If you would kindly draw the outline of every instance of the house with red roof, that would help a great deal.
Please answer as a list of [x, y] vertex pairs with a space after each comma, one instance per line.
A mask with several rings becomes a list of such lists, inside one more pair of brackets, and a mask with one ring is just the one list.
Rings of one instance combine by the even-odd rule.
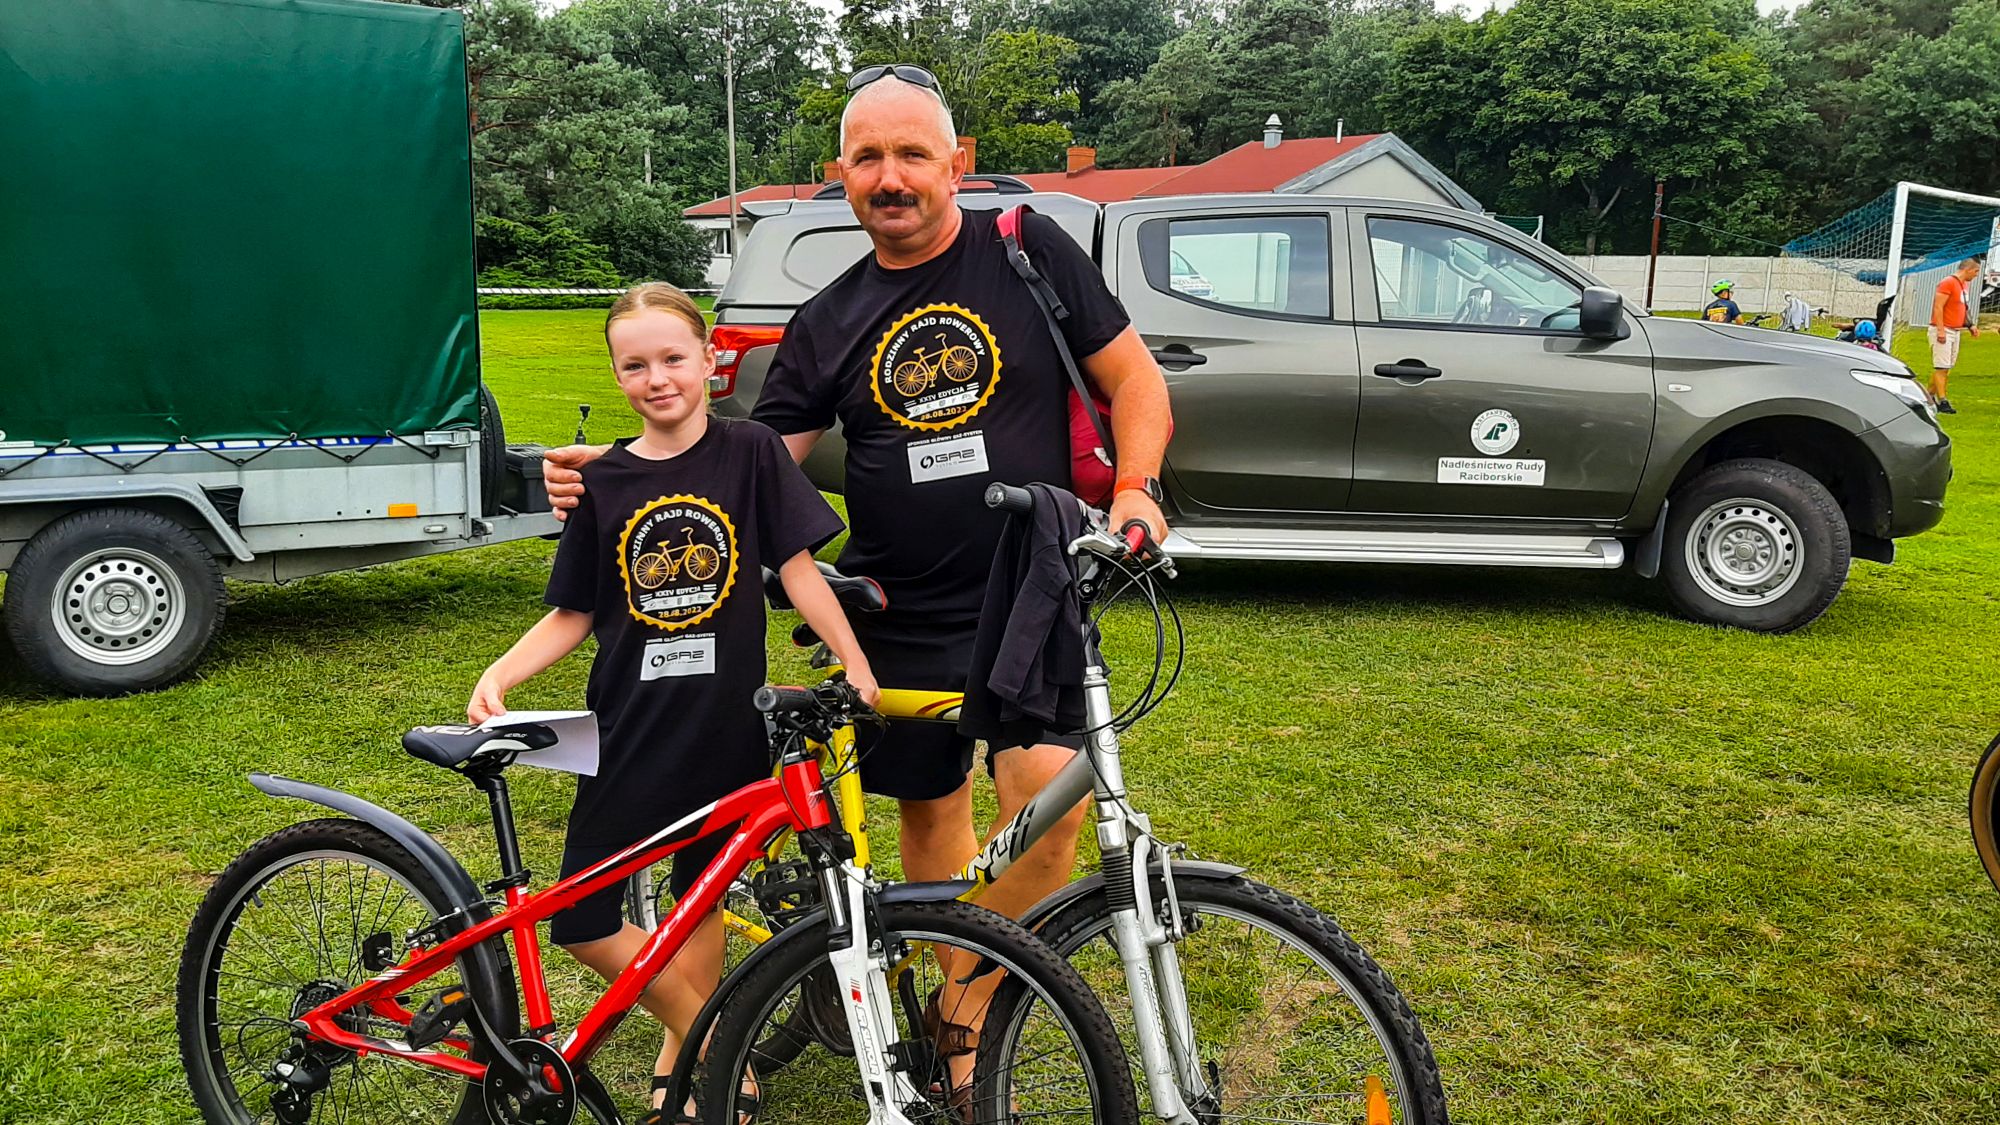
[[[1131, 169], [1108, 169], [1097, 166], [1095, 149], [1083, 146], [1070, 147], [1065, 171], [1016, 175], [1037, 192], [1065, 192], [1100, 204], [1166, 196], [1258, 192], [1402, 198], [1480, 211], [1480, 202], [1392, 133], [1285, 139], [1276, 114], [1266, 122], [1264, 135], [1199, 164]], [[810, 199], [829, 185], [825, 183], [759, 186], [739, 192], [734, 202], [727, 195], [683, 211], [688, 223], [713, 232], [715, 257], [708, 272], [709, 283], [718, 285], [727, 278], [731, 260], [728, 234], [734, 212], [739, 239], [746, 233], [757, 205], [781, 201]], [[970, 170], [976, 173], [977, 139], [961, 136]], [[837, 166], [831, 161], [824, 166], [825, 181], [837, 180]]]

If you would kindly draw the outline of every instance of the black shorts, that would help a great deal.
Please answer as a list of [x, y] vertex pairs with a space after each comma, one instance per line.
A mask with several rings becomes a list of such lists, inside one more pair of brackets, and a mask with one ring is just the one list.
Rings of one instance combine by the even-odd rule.
[[[857, 746], [864, 789], [870, 793], [905, 800], [930, 800], [947, 796], [963, 785], [972, 768], [975, 740], [959, 733], [953, 724], [897, 720], [883, 725], [857, 725]], [[889, 688], [962, 692], [967, 682], [976, 622], [938, 624], [925, 620], [902, 620], [883, 614], [853, 613], [849, 617], [878, 684]], [[987, 768], [992, 773], [994, 753], [1019, 746], [1050, 744], [1081, 750], [1081, 735], [1053, 732], [1030, 723], [1008, 731], [1007, 746], [988, 746]]]
[[[607, 938], [618, 932], [622, 926], [625, 884], [621, 883], [589, 896], [550, 918], [550, 940], [559, 945], [573, 945]], [[719, 832], [690, 843], [671, 857], [670, 890], [675, 900], [681, 899], [729, 840], [729, 832]], [[631, 845], [565, 844], [559, 878], [567, 878], [623, 850]]]

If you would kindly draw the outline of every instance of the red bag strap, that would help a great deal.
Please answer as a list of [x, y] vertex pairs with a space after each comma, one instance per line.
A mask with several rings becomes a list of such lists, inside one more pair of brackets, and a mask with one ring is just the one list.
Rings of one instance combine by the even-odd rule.
[[1085, 409], [1099, 438], [1106, 457], [1115, 465], [1115, 451], [1109, 426], [1096, 406], [1094, 397], [1082, 377], [1059, 323], [1069, 315], [1053, 287], [1035, 268], [1024, 247], [1022, 236], [1023, 216], [1031, 210], [1025, 203], [1003, 210], [996, 223], [1010, 265], [1026, 284], [1042, 312], [1053, 341], [1075, 392]]

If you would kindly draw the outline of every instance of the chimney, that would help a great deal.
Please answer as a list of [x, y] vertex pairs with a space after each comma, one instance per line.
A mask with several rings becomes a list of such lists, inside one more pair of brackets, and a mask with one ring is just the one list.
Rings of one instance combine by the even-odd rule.
[[976, 156], [977, 142], [975, 138], [961, 135], [957, 139], [959, 147], [965, 151], [967, 157], [965, 171], [968, 175], [976, 172]]
[[824, 162], [822, 166], [822, 183], [829, 183], [839, 180], [841, 176], [838, 161], [830, 160]]
[[1341, 142], [1344, 137], [1344, 117], [1337, 118], [1335, 139], [1336, 143]]
[[1080, 146], [1072, 146], [1067, 149], [1067, 161], [1066, 174], [1073, 175], [1094, 167], [1096, 163], [1097, 151], [1094, 147]]
[[1264, 132], [1264, 148], [1269, 149], [1275, 149], [1280, 144], [1283, 138], [1283, 129], [1279, 116], [1274, 112], [1266, 121]]

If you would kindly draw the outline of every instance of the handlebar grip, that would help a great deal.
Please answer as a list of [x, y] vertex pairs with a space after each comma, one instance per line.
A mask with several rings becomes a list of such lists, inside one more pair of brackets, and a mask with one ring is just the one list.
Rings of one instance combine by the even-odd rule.
[[1149, 526], [1141, 519], [1131, 519], [1121, 528], [1120, 536], [1134, 558], [1147, 559], [1158, 550], [1159, 544], [1153, 539]]
[[818, 709], [818, 702], [813, 692], [807, 688], [773, 685], [765, 685], [758, 688], [753, 695], [752, 704], [760, 713], [770, 714], [814, 710]]
[[983, 497], [988, 507], [1018, 514], [1024, 514], [1032, 511], [1034, 504], [1033, 494], [1026, 489], [995, 481], [988, 486]]

